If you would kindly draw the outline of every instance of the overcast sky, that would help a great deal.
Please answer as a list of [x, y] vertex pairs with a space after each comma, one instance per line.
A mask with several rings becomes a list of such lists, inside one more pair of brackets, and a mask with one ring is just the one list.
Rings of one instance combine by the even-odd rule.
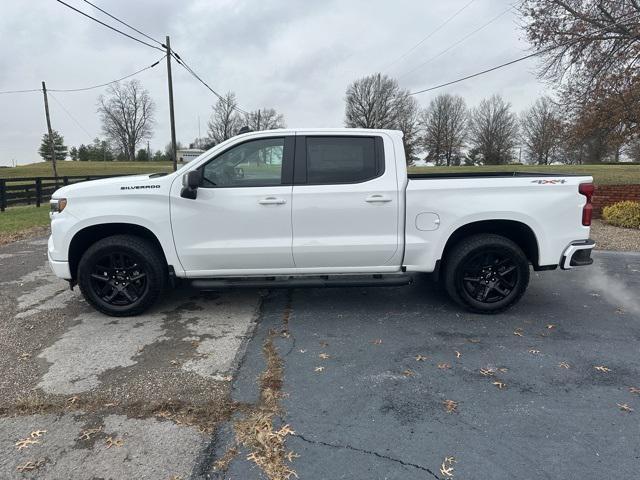
[[[284, 114], [288, 127], [343, 127], [345, 89], [352, 80], [380, 70], [398, 78], [402, 87], [412, 90], [428, 87], [514, 59], [528, 50], [514, 12], [506, 11], [513, 0], [475, 0], [455, 18], [399, 62], [392, 63], [471, 0], [360, 0], [356, 1], [236, 0], [91, 0], [156, 39], [170, 34], [172, 46], [213, 88], [221, 92], [234, 90], [242, 109], [273, 107]], [[54, 0], [1, 0], [0, 37], [5, 41], [0, 58], [0, 90], [39, 88], [42, 79], [53, 89], [84, 87], [107, 82], [141, 69], [161, 57], [162, 53], [127, 39], [75, 13]], [[0, 95], [0, 164], [38, 162], [37, 150], [46, 126], [41, 93]], [[463, 95], [471, 107], [484, 97], [497, 92], [505, 96], [517, 112], [529, 106], [546, 88], [535, 76], [535, 59], [441, 90]], [[89, 142], [101, 133], [95, 105], [102, 89], [78, 93], [55, 93], [50, 105], [53, 128], [61, 132], [68, 147]], [[198, 136], [199, 117], [203, 136], [215, 97], [174, 62], [174, 89], [177, 139], [186, 144]], [[151, 149], [162, 149], [169, 141], [168, 106], [165, 63], [136, 76], [150, 92], [157, 106], [157, 123], [151, 143]], [[502, 13], [498, 19], [463, 42], [414, 71], [419, 66]], [[99, 18], [105, 18], [81, 0], [65, 1]], [[437, 92], [417, 96], [423, 107]], [[80, 125], [73, 121], [59, 104], [63, 105]]]

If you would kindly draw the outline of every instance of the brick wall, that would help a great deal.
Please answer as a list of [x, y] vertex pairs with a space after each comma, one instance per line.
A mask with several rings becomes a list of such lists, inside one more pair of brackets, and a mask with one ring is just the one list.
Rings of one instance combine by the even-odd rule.
[[603, 208], [614, 203], [625, 200], [640, 201], [640, 184], [626, 185], [606, 185], [598, 186], [597, 183], [593, 199], [594, 211], [594, 218], [600, 218]]

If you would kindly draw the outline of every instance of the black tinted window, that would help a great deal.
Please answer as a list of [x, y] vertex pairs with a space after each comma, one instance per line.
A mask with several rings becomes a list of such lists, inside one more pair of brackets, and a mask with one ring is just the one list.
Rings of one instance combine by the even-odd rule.
[[374, 138], [368, 137], [307, 137], [306, 141], [307, 157], [307, 183], [312, 184], [357, 183], [376, 177], [378, 173]]

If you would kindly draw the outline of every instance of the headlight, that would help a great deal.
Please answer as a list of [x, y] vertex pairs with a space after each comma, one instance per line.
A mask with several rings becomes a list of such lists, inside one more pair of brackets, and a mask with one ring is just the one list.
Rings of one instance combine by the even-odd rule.
[[59, 213], [63, 211], [67, 204], [67, 199], [65, 198], [62, 198], [58, 199], [54, 199], [50, 200], [50, 209], [51, 213]]

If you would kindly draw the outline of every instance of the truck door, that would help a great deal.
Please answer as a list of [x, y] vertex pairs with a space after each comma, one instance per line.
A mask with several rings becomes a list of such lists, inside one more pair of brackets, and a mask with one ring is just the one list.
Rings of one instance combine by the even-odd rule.
[[[292, 219], [293, 227], [293, 255], [296, 268], [314, 268], [330, 272], [333, 266], [338, 270], [353, 267], [353, 271], [369, 267], [388, 266], [401, 261], [395, 258], [398, 252], [399, 206], [395, 161], [385, 161], [384, 141], [381, 136], [360, 136], [332, 134], [328, 135], [297, 135], [294, 178]], [[389, 149], [388, 155], [392, 158], [393, 150]]]
[[291, 206], [294, 136], [270, 135], [261, 134], [260, 138], [251, 139], [231, 147], [217, 155], [200, 167], [202, 174], [202, 180], [195, 200], [180, 198], [181, 183], [177, 181], [173, 183], [171, 199], [171, 225], [178, 257], [187, 274], [192, 277], [231, 274], [259, 274], [262, 270], [289, 269], [293, 267], [292, 248]]

